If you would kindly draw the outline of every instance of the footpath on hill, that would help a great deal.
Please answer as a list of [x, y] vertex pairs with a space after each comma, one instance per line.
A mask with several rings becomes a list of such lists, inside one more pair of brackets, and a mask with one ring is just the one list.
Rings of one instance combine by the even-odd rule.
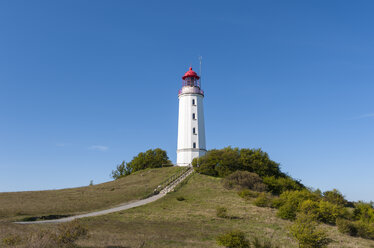
[[15, 222], [13, 223], [20, 224], [32, 224], [55, 223], [60, 223], [72, 221], [76, 219], [84, 218], [89, 217], [93, 217], [107, 214], [125, 210], [144, 205], [155, 201], [163, 197], [170, 192], [180, 183], [186, 178], [194, 172], [194, 169], [191, 167], [185, 171], [182, 175], [174, 180], [157, 194], [152, 196], [145, 199], [140, 200], [132, 202], [123, 203], [116, 207], [111, 208], [99, 211], [96, 211], [84, 214], [72, 216], [64, 218], [57, 219], [51, 220], [29, 221], [25, 221]]

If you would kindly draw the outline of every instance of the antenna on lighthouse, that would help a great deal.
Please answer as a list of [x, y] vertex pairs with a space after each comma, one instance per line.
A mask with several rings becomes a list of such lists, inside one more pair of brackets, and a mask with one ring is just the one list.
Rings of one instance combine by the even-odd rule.
[[200, 88], [202, 88], [201, 84], [202, 85], [201, 83], [202, 79], [201, 80], [202, 74], [202, 56], [199, 56], [199, 60], [200, 66], [199, 70], [200, 80]]

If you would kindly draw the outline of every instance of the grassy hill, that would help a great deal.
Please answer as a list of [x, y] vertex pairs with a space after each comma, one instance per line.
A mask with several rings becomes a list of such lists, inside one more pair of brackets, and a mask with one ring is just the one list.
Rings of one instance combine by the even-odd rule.
[[84, 187], [56, 190], [0, 193], [0, 220], [9, 220], [22, 219], [26, 217], [49, 215], [73, 215], [90, 211], [102, 209], [117, 205], [121, 203], [144, 198], [153, 192], [154, 189], [162, 182], [182, 168], [177, 167], [169, 167], [160, 169], [151, 169], [137, 172], [125, 178], [96, 185]]
[[[276, 217], [276, 210], [268, 208], [260, 208], [253, 205], [250, 200], [245, 200], [239, 197], [236, 191], [223, 188], [221, 179], [195, 173], [179, 186], [176, 191], [153, 203], [140, 207], [108, 215], [80, 220], [81, 225], [88, 229], [88, 236], [80, 239], [75, 243], [82, 247], [174, 247], [219, 247], [215, 240], [218, 235], [229, 230], [238, 229], [244, 232], [248, 238], [256, 236], [262, 239], [271, 239], [281, 247], [297, 247], [297, 243], [288, 235], [288, 228], [292, 223]], [[147, 180], [152, 180], [155, 186], [176, 170], [176, 168], [163, 168], [154, 170], [141, 171], [131, 176], [121, 179], [123, 184], [137, 189], [137, 193], [126, 192], [133, 195], [128, 200], [140, 198], [150, 191], [142, 184], [147, 183], [152, 190], [151, 183]], [[5, 216], [0, 224], [0, 238], [10, 235], [26, 236], [28, 233], [57, 228], [55, 224], [41, 225], [27, 225], [27, 226], [12, 224], [4, 220], [15, 215], [15, 211], [6, 210], [9, 216]], [[334, 241], [328, 247], [374, 247], [374, 241], [342, 235], [334, 226], [320, 225]], [[103, 201], [91, 205], [90, 210], [96, 206], [102, 207], [117, 204], [110, 201], [108, 197], [101, 197], [97, 196], [95, 201]], [[222, 206], [227, 207], [230, 218], [219, 218], [216, 214], [216, 208]], [[61, 213], [71, 213], [80, 209], [67, 204], [68, 209], [58, 208]], [[39, 212], [25, 203], [24, 207], [37, 213], [51, 214], [47, 208]], [[97, 195], [113, 192], [107, 189], [103, 192], [103, 186], [97, 185]], [[16, 195], [21, 193], [13, 193], [12, 200], [17, 199]], [[53, 191], [45, 192], [54, 198]], [[3, 194], [1, 203], [6, 202], [6, 198]], [[116, 196], [112, 199], [120, 200]], [[11, 202], [6, 204], [11, 207]], [[45, 203], [51, 202], [45, 199]], [[184, 200], [180, 201], [183, 196]]]

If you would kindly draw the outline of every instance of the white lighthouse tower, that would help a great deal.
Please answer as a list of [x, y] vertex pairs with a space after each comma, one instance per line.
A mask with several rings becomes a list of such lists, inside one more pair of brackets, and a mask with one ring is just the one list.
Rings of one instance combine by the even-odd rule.
[[194, 158], [204, 155], [206, 151], [205, 129], [204, 120], [203, 102], [204, 94], [200, 87], [200, 77], [190, 67], [183, 77], [183, 83], [182, 87], [179, 91], [178, 98], [179, 96], [179, 108], [178, 131], [177, 158], [177, 165], [182, 166], [190, 165]]

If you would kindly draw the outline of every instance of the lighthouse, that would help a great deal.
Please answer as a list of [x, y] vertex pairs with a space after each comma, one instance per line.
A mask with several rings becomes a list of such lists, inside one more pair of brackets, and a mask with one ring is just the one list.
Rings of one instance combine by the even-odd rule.
[[205, 129], [204, 118], [203, 103], [204, 93], [201, 89], [200, 84], [200, 77], [190, 67], [183, 77], [182, 87], [179, 91], [178, 97], [179, 101], [178, 135], [177, 152], [177, 165], [182, 166], [190, 165], [193, 159], [201, 156], [206, 153]]

